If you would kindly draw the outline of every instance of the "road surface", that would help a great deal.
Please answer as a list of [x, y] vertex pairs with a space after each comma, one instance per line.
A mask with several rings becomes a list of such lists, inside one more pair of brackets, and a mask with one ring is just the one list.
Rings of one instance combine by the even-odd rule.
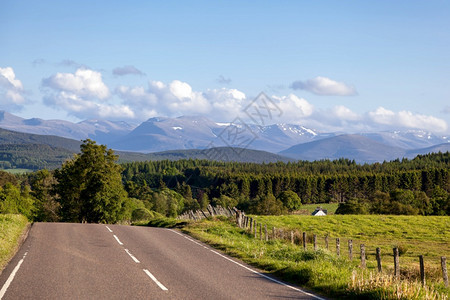
[[36, 223], [32, 227], [28, 237], [15, 257], [0, 275], [0, 299], [169, 299], [321, 299], [298, 288], [278, 281], [263, 274], [235, 259], [224, 255], [210, 247], [191, 238], [175, 230], [158, 228], [92, 224], [45, 223]]

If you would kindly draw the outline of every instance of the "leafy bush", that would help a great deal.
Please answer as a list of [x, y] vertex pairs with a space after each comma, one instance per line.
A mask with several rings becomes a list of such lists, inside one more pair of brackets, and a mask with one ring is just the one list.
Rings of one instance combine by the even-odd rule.
[[145, 208], [138, 208], [132, 211], [131, 221], [134, 222], [138, 221], [149, 220], [154, 217], [154, 214], [152, 212]]

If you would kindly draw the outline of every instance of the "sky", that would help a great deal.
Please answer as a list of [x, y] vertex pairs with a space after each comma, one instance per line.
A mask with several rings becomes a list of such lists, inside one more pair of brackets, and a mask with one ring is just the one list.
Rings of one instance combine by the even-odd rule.
[[270, 117], [270, 122], [299, 124], [321, 131], [369, 132], [373, 131], [422, 129], [441, 135], [450, 135], [450, 1], [132, 1], [26, 1], [1, 0], [0, 5], [0, 109], [24, 118], [60, 119], [76, 122], [88, 119], [104, 119], [137, 124], [153, 117], [203, 116], [217, 122], [230, 122], [237, 118], [252, 122], [245, 110], [249, 105], [258, 104], [258, 95], [263, 92], [278, 111]]

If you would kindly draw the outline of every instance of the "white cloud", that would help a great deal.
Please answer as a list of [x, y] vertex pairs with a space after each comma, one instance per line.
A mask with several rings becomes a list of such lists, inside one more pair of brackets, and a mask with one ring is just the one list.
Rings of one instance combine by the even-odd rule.
[[276, 96], [272, 96], [272, 99], [275, 100], [275, 104], [278, 106], [282, 114], [281, 116], [284, 122], [291, 122], [298, 123], [312, 115], [314, 111], [314, 106], [304, 99], [300, 98], [293, 94], [289, 94], [288, 96], [282, 96], [280, 97]]
[[220, 88], [222, 89], [210, 89], [203, 93], [204, 97], [209, 101], [212, 107], [212, 112], [219, 121], [225, 121], [231, 120], [236, 117], [240, 114], [243, 106], [246, 99], [246, 95], [242, 92], [236, 89]]
[[74, 94], [62, 91], [61, 92], [44, 97], [44, 104], [55, 107], [55, 108], [64, 110], [69, 114], [81, 119], [85, 119], [98, 118], [123, 120], [124, 119], [133, 119], [135, 116], [133, 111], [128, 106], [124, 105], [109, 104], [102, 102], [99, 103], [93, 100], [85, 99]]
[[[175, 117], [185, 115], [204, 116], [216, 122], [229, 122], [239, 117], [251, 123], [250, 118], [245, 110], [254, 100], [241, 91], [229, 88], [209, 89], [202, 91], [196, 91], [189, 83], [177, 80], [167, 83], [159, 81], [149, 81], [147, 86], [130, 86], [122, 85], [118, 86], [112, 95], [107, 85], [103, 81], [101, 73], [88, 69], [82, 68], [73, 73], [58, 73], [42, 81], [45, 95], [44, 102], [48, 105], [65, 110], [69, 114], [81, 119], [96, 118], [142, 121], [155, 116]], [[293, 94], [282, 96], [273, 95], [270, 100], [276, 109], [266, 124], [281, 123], [291, 123], [300, 124], [323, 131], [338, 131], [351, 132], [404, 129], [424, 129], [434, 132], [444, 132], [449, 128], [444, 120], [431, 116], [413, 113], [405, 110], [397, 112], [381, 107], [369, 112], [361, 114], [356, 113], [346, 106], [339, 105], [326, 109], [316, 109], [313, 104], [304, 99]], [[0, 86], [5, 90], [3, 94], [12, 102], [20, 102], [22, 85], [11, 70], [1, 69]]]
[[332, 111], [332, 114], [341, 120], [350, 121], [357, 121], [361, 120], [361, 116], [355, 113], [345, 106], [339, 105], [340, 106], [335, 106]]
[[5, 87], [9, 87], [14, 88], [19, 90], [23, 90], [23, 86], [20, 80], [16, 79], [15, 76], [14, 70], [10, 67], [5, 67], [7, 68], [0, 68], [0, 84]]
[[342, 105], [338, 105], [331, 108], [325, 109], [315, 109], [310, 116], [302, 121], [302, 125], [322, 131], [327, 132], [337, 132], [342, 131], [351, 133], [356, 132], [366, 131], [370, 131], [370, 128], [364, 120], [364, 116], [358, 114], [354, 112], [350, 109]]
[[368, 112], [368, 116], [376, 123], [381, 124], [390, 125], [395, 122], [395, 113], [392, 111], [388, 110], [383, 107], [378, 107], [375, 111], [371, 112]]
[[174, 80], [170, 85], [169, 83], [169, 89], [170, 93], [180, 100], [192, 98], [194, 96], [190, 85], [184, 82], [182, 82], [178, 80]]
[[109, 101], [110, 93], [109, 89], [103, 81], [101, 73], [88, 69], [82, 68], [73, 73], [58, 73], [41, 81], [45, 91], [44, 104], [67, 111], [68, 114], [75, 116], [81, 119], [92, 118], [119, 119], [131, 119], [135, 118], [135, 114], [130, 107], [126, 105], [116, 104]]
[[108, 87], [103, 82], [101, 73], [89, 69], [81, 68], [74, 73], [59, 73], [43, 80], [43, 85], [58, 91], [61, 91], [82, 97], [90, 98], [105, 99], [109, 97], [110, 93]]
[[346, 84], [342, 82], [335, 81], [331, 79], [326, 77], [318, 76], [318, 77], [304, 81], [296, 81], [292, 83], [290, 87], [295, 90], [305, 90], [313, 93], [317, 95], [326, 96], [353, 96], [358, 94], [355, 88]]
[[14, 70], [10, 66], [5, 68], [0, 68], [0, 104], [2, 109], [6, 109], [12, 111], [18, 111], [22, 109], [24, 105], [30, 102], [24, 97], [25, 93], [22, 82], [18, 79], [16, 77]]
[[116, 90], [116, 94], [128, 105], [135, 111], [136, 115], [143, 119], [156, 115], [172, 117], [183, 115], [203, 115], [213, 119], [215, 118], [227, 120], [234, 119], [239, 113], [245, 99], [245, 94], [235, 89], [210, 89], [203, 92], [193, 90], [189, 84], [178, 80], [174, 80], [168, 84], [158, 81], [150, 81], [147, 89], [139, 86], [135, 87], [119, 86]]
[[369, 112], [367, 113], [369, 120], [376, 124], [386, 125], [390, 127], [399, 128], [409, 128], [422, 129], [429, 130], [435, 132], [445, 132], [448, 128], [447, 123], [443, 120], [432, 116], [419, 114], [415, 114], [409, 111], [401, 111], [397, 113], [389, 110], [382, 107], [378, 107], [375, 111]]

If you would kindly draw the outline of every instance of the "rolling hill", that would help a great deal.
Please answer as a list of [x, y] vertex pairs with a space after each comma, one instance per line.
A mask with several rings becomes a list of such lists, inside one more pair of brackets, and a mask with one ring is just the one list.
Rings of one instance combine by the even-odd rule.
[[2, 129], [0, 127], [0, 145], [10, 144], [14, 145], [25, 144], [30, 144], [47, 145], [56, 148], [60, 148], [68, 150], [74, 152], [78, 152], [80, 148], [81, 142], [71, 139], [61, 137], [57, 136], [47, 135], [40, 135], [25, 133]]
[[[59, 168], [63, 162], [79, 152], [81, 142], [60, 137], [52, 136], [29, 134], [0, 129], [0, 169], [4, 169], [17, 168], [35, 170], [46, 168], [51, 169]], [[239, 148], [225, 147], [220, 148], [179, 150], [150, 153], [146, 154], [144, 153], [121, 151], [114, 151], [119, 157], [119, 162], [155, 160], [204, 159], [227, 161], [263, 163], [282, 161], [286, 162], [292, 159], [275, 154], [263, 151]]]
[[358, 163], [371, 163], [387, 161], [405, 157], [412, 158], [420, 154], [424, 154], [434, 152], [443, 152], [450, 151], [450, 143], [441, 144], [430, 147], [417, 149], [406, 149], [385, 144], [374, 140], [362, 135], [351, 134], [353, 135], [341, 135], [307, 143], [296, 145], [278, 153], [298, 160], [306, 160], [311, 161], [325, 159], [332, 160], [342, 158], [346, 158], [354, 160]]
[[127, 134], [137, 126], [133, 125], [124, 122], [115, 122], [104, 120], [87, 120], [77, 123], [75, 123], [63, 120], [45, 120], [37, 118], [26, 119], [16, 116], [5, 111], [0, 111], [0, 128], [20, 132], [41, 135], [57, 136], [75, 140], [83, 140], [89, 138], [95, 140], [101, 144], [107, 144]]
[[182, 150], [166, 151], [148, 154], [151, 160], [156, 160], [167, 159], [171, 160], [190, 159], [198, 159], [215, 160], [228, 162], [232, 161], [239, 162], [262, 163], [266, 163], [282, 161], [283, 162], [295, 161], [294, 159], [279, 155], [264, 151], [229, 147], [215, 147], [217, 148], [186, 150]]

